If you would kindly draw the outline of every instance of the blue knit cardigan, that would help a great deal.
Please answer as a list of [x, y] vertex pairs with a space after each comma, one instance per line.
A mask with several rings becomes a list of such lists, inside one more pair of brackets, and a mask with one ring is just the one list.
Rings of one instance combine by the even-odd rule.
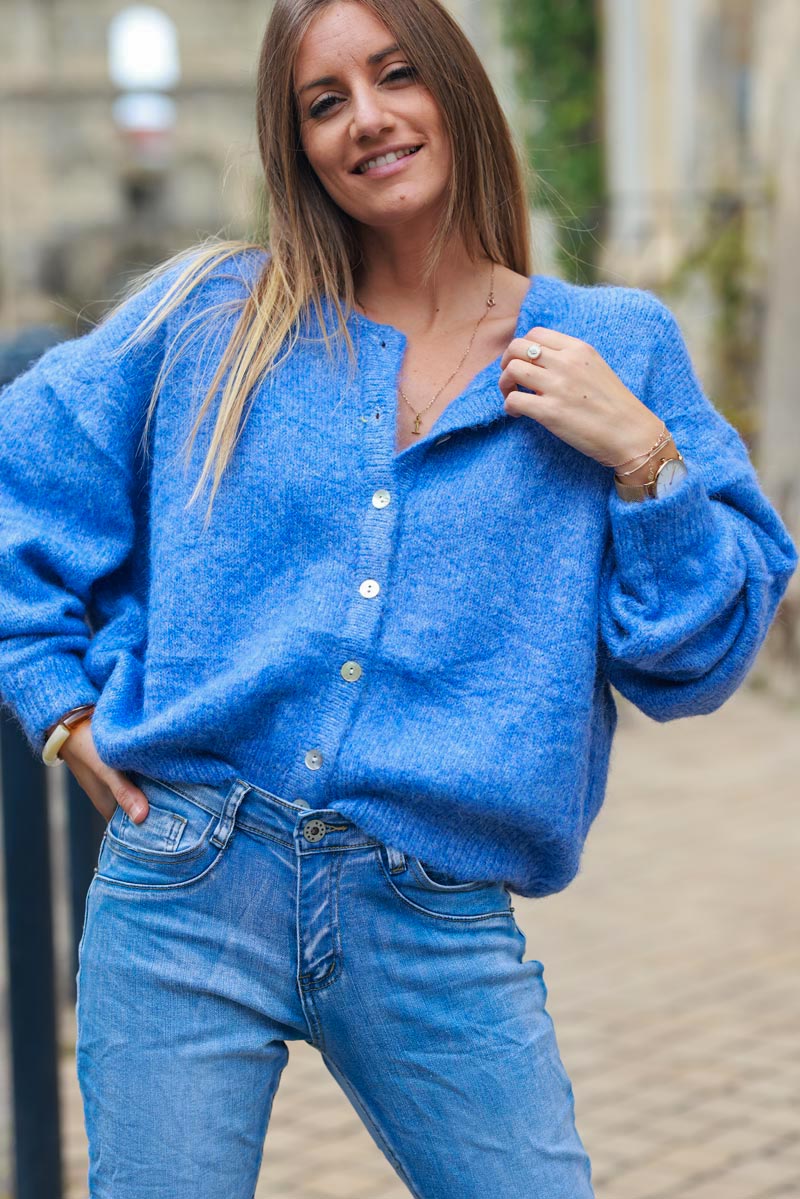
[[[73, 705], [96, 701], [93, 732], [100, 757], [110, 766], [159, 778], [227, 784], [237, 777], [315, 808], [335, 808], [370, 834], [462, 879], [501, 879], [522, 896], [540, 896], [563, 889], [578, 871], [585, 838], [603, 800], [617, 711], [610, 684], [657, 721], [714, 711], [736, 690], [752, 664], [798, 559], [787, 530], [763, 493], [741, 438], [705, 397], [670, 309], [648, 291], [615, 286], [582, 286], [535, 274], [520, 310], [515, 337], [540, 324], [594, 345], [633, 393], [667, 423], [687, 462], [688, 479], [668, 498], [631, 504], [617, 498], [610, 471], [564, 443], [532, 419], [507, 416], [498, 386], [500, 358], [480, 371], [419, 440], [395, 453], [395, 391], [406, 339], [396, 328], [351, 315], [359, 369], [328, 358], [317, 317], [307, 319], [301, 340], [258, 390], [205, 531], [206, 497], [185, 509], [208, 447], [215, 409], [201, 428], [187, 472], [182, 447], [252, 277], [264, 259], [244, 253], [216, 270], [145, 344], [120, 355], [117, 347], [165, 292], [171, 273], [151, 284], [87, 335], [54, 347], [0, 393], [0, 695], [38, 753], [47, 727]], [[147, 402], [166, 351], [177, 351], [159, 403], [147, 454], [139, 444]], [[209, 326], [183, 324], [214, 310]]]

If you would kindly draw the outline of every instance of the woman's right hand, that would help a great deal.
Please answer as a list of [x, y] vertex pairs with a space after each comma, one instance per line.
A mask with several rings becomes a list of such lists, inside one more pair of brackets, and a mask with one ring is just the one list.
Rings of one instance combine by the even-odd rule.
[[147, 797], [121, 772], [107, 766], [98, 756], [91, 730], [91, 720], [86, 720], [75, 728], [59, 751], [59, 755], [108, 824], [118, 805], [125, 809], [135, 823], [139, 823], [146, 818], [149, 807]]

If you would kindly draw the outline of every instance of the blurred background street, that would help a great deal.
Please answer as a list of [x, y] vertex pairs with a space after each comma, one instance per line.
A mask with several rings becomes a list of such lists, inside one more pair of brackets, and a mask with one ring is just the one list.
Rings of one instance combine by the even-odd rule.
[[[800, 978], [797, 803], [800, 792], [800, 577], [795, 577], [748, 683], [716, 714], [657, 726], [623, 701], [607, 802], [589, 836], [581, 873], [565, 892], [541, 901], [514, 901], [530, 956], [544, 962], [550, 1009], [575, 1093], [577, 1124], [593, 1162], [597, 1199], [796, 1199], [800, 1194], [800, 1047], [796, 1013]], [[675, 311], [706, 392], [744, 437], [766, 492], [800, 541], [800, 398], [795, 357], [800, 323], [800, 70], [800, 4], [795, 0], [452, 0], [448, 5], [481, 53], [530, 168], [530, 205], [536, 272], [652, 289]], [[256, 56], [270, 3], [167, 0], [155, 6], [104, 0], [0, 0], [0, 386], [57, 340], [83, 335], [136, 273], [207, 236], [263, 237], [263, 199], [254, 126]], [[313, 1049], [295, 1043], [275, 1104], [257, 1199], [398, 1199], [406, 1193]], [[47, 772], [62, 1152], [66, 1199], [87, 1199], [85, 1141], [74, 1067], [72, 890], [82, 882], [67, 849], [70, 802], [62, 772]], [[4, 912], [0, 966], [0, 1199], [13, 1195], [14, 1160], [6, 924]]]

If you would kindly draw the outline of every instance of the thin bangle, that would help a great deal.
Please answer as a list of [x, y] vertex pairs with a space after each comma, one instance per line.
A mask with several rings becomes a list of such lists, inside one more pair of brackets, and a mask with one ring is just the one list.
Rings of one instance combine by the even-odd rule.
[[662, 449], [672, 440], [672, 436], [668, 433], [650, 452], [645, 459], [630, 470], [622, 472], [615, 470], [615, 474], [619, 477], [622, 478], [632, 474], [639, 470], [650, 461]]
[[[645, 457], [646, 460], [659, 446], [662, 441], [668, 433], [666, 424], [663, 424], [655, 444], [651, 449], [642, 453], [632, 456], [628, 459], [618, 464], [606, 464], [618, 472], [620, 467], [624, 466], [638, 458]], [[637, 465], [634, 470], [639, 468]]]

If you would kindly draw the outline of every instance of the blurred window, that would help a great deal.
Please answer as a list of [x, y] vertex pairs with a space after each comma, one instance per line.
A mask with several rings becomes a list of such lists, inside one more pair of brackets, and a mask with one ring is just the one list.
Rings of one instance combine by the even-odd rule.
[[123, 91], [161, 91], [174, 88], [180, 78], [180, 62], [177, 31], [174, 23], [168, 15], [157, 8], [143, 5], [134, 5], [121, 10], [110, 22], [108, 32], [108, 57], [109, 73], [114, 84]]

